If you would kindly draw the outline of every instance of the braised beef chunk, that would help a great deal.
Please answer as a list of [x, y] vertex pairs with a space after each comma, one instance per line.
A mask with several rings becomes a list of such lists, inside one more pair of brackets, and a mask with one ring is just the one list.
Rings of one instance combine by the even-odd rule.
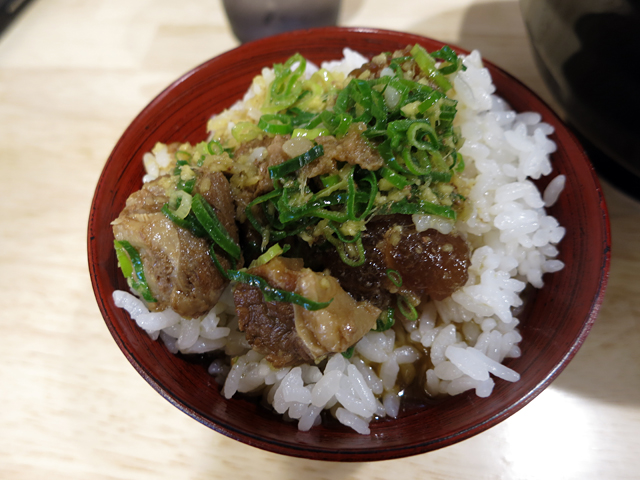
[[402, 289], [410, 291], [419, 298], [427, 295], [441, 301], [467, 282], [468, 276], [467, 270], [470, 262], [468, 245], [462, 237], [451, 234], [444, 234], [432, 229], [418, 233], [409, 215], [376, 216], [367, 226], [362, 238], [367, 261], [360, 267], [351, 267], [343, 263], [335, 252], [329, 251], [326, 264], [332, 274], [338, 278], [343, 288], [357, 299], [369, 301], [381, 309], [391, 304], [392, 294], [399, 290], [390, 280], [387, 274], [388, 269], [397, 270], [402, 278]]
[[[174, 186], [170, 177], [166, 176], [148, 183], [129, 197], [121, 214], [112, 224], [115, 240], [127, 240], [140, 254], [149, 288], [157, 301], [148, 305], [151, 310], [160, 311], [171, 308], [183, 317], [194, 318], [204, 315], [215, 305], [227, 283], [217, 270], [210, 257], [208, 241], [194, 236], [188, 231], [177, 226], [160, 211], [164, 204], [169, 201], [168, 191], [172, 191]], [[212, 205], [224, 223], [224, 218], [233, 218], [233, 206], [220, 199], [225, 195], [219, 192], [210, 197], [216, 203]], [[222, 191], [224, 185], [219, 176], [214, 173], [208, 181]], [[230, 268], [229, 262], [221, 256], [217, 257], [225, 268]], [[237, 238], [237, 231], [230, 226], [231, 233]], [[206, 188], [206, 183], [201, 180], [199, 185]], [[209, 189], [202, 188], [203, 193]]]
[[392, 286], [386, 274], [388, 268], [382, 248], [385, 232], [397, 222], [411, 222], [411, 216], [395, 215], [393, 216], [376, 216], [367, 225], [366, 230], [362, 232], [362, 239], [366, 261], [362, 266], [352, 267], [344, 263], [340, 258], [335, 248], [329, 248], [324, 257], [326, 261], [325, 266], [339, 281], [343, 288], [358, 300], [367, 300], [380, 309], [384, 309], [391, 303], [392, 295], [389, 290]]
[[357, 302], [342, 289], [335, 278], [303, 268], [301, 260], [278, 257], [265, 264], [249, 269], [249, 273], [262, 277], [273, 287], [297, 293], [311, 300], [321, 302], [332, 300], [329, 306], [320, 310], [311, 311], [290, 303], [267, 302], [258, 288], [239, 283], [233, 291], [241, 331], [245, 331], [247, 340], [254, 349], [261, 353], [277, 368], [297, 365], [321, 358], [327, 354], [345, 351], [363, 337], [376, 323], [380, 310], [366, 302]]
[[[282, 149], [289, 136], [277, 135], [273, 137], [266, 136], [260, 139], [255, 139], [240, 146], [234, 154], [234, 158], [239, 160], [240, 169], [231, 178], [232, 193], [237, 207], [237, 218], [242, 221], [247, 205], [254, 199], [273, 190], [273, 184], [267, 168], [283, 163], [289, 158]], [[248, 160], [256, 148], [264, 148], [265, 152], [254, 161]]]
[[427, 295], [436, 300], [442, 300], [450, 295], [457, 289], [465, 284], [468, 278], [468, 267], [470, 262], [468, 245], [464, 239], [458, 236], [450, 234], [443, 234], [434, 229], [430, 229], [423, 232], [417, 232], [413, 226], [394, 226], [386, 232], [384, 246], [385, 263], [392, 269], [396, 270], [402, 275], [402, 287], [410, 290], [421, 296]]
[[243, 284], [239, 284], [234, 293], [236, 307], [240, 320], [240, 329], [245, 332], [247, 340], [253, 349], [266, 356], [273, 366], [278, 368], [306, 363], [314, 359], [313, 358], [296, 332], [295, 325], [295, 316], [293, 304], [280, 302], [265, 302], [262, 292], [258, 288]]
[[[243, 167], [231, 179], [233, 195], [237, 205], [238, 219], [243, 220], [246, 206], [257, 197], [273, 190], [273, 183], [268, 171], [269, 167], [278, 165], [290, 159], [283, 149], [285, 143], [291, 138], [287, 135], [277, 135], [273, 137], [265, 137], [242, 144], [235, 153], [235, 157]], [[347, 133], [344, 137], [337, 139], [333, 136], [320, 136], [315, 139], [316, 143], [323, 146], [324, 151], [323, 155], [301, 169], [301, 176], [308, 178], [313, 178], [323, 174], [332, 174], [338, 171], [337, 162], [344, 162], [370, 170], [377, 170], [383, 166], [384, 161], [375, 147], [360, 134], [367, 129], [365, 123], [357, 123], [351, 125]], [[258, 148], [263, 149], [260, 155], [255, 155], [255, 160], [249, 160]]]
[[[239, 329], [245, 332], [247, 340], [254, 349], [264, 355], [277, 368], [302, 364], [314, 359], [297, 333], [295, 326], [295, 314], [293, 304], [281, 302], [267, 302], [259, 288], [240, 283], [234, 289], [234, 300], [239, 321]], [[250, 273], [266, 277], [272, 286], [289, 291], [295, 290], [298, 275], [285, 268], [267, 270], [263, 268], [253, 268]], [[289, 264], [294, 268], [299, 268], [299, 264]]]
[[[384, 161], [376, 149], [362, 134], [367, 128], [364, 123], [354, 123], [350, 127], [347, 133], [344, 137], [337, 139], [332, 136], [322, 136], [315, 138], [318, 144], [323, 145], [324, 151], [324, 159], [328, 159], [333, 166], [333, 170], [336, 170], [335, 165], [336, 162], [344, 162], [354, 165], [358, 165], [367, 170], [378, 170], [384, 165]], [[304, 172], [306, 177], [312, 177], [324, 173], [332, 173], [332, 169], [325, 171], [315, 171], [311, 174]], [[313, 162], [306, 168], [313, 168], [314, 162]], [[321, 162], [323, 158], [319, 158], [316, 162]]]

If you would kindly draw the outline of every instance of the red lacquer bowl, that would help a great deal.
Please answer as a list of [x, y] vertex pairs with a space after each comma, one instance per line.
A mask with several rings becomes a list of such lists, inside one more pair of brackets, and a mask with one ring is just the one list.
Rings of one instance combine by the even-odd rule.
[[[246, 44], [211, 60], [178, 79], [147, 106], [126, 130], [107, 161], [97, 186], [91, 209], [88, 230], [88, 259], [95, 295], [107, 326], [117, 343], [136, 370], [165, 398], [187, 414], [218, 432], [250, 445], [273, 452], [306, 458], [339, 461], [368, 461], [396, 458], [422, 453], [453, 444], [488, 429], [519, 410], [546, 388], [572, 358], [587, 336], [602, 301], [607, 280], [610, 255], [610, 234], [605, 202], [596, 176], [581, 146], [553, 112], [533, 93], [514, 78], [487, 62], [498, 93], [518, 111], [536, 111], [555, 128], [554, 140], [559, 147], [552, 159], [555, 171], [567, 175], [565, 192], [550, 211], [567, 229], [559, 258], [567, 264], [563, 271], [545, 276], [546, 286], [535, 293], [522, 317], [522, 357], [505, 362], [522, 376], [516, 384], [498, 381], [491, 397], [483, 399], [472, 393], [455, 396], [429, 407], [405, 409], [398, 419], [373, 423], [371, 435], [363, 436], [339, 425], [321, 426], [306, 432], [298, 432], [296, 423], [287, 422], [247, 398], [225, 399], [205, 367], [169, 353], [162, 343], [153, 341], [131, 321], [127, 313], [113, 306], [112, 291], [127, 288], [117, 266], [110, 223], [119, 213], [131, 193], [140, 188], [143, 174], [142, 156], [158, 142], [186, 141], [197, 142], [205, 139], [207, 118], [239, 100], [263, 66], [284, 61], [296, 51], [315, 62], [341, 58], [343, 48], [348, 46], [368, 56], [418, 43], [431, 51], [441, 48], [443, 43], [415, 35], [381, 30], [345, 28], [325, 28], [315, 30], [292, 32]], [[548, 181], [542, 180], [539, 185], [542, 189]]]

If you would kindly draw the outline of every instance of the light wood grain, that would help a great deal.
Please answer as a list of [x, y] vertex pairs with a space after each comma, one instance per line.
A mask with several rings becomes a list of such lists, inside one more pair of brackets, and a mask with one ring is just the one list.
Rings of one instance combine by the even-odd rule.
[[[605, 183], [614, 242], [609, 288], [598, 321], [579, 354], [555, 383], [523, 410], [492, 429], [462, 443], [435, 452], [405, 459], [365, 464], [333, 464], [282, 457], [239, 444], [200, 425], [165, 401], [136, 373], [119, 350], [102, 321], [91, 289], [86, 259], [86, 221], [95, 183], [110, 151], [132, 118], [169, 83], [196, 65], [239, 44], [230, 33], [220, 3], [214, 0], [35, 0], [0, 39], [0, 190], [3, 200], [0, 219], [0, 479], [219, 478], [281, 480], [416, 478], [447, 479], [636, 479], [640, 468], [640, 270], [640, 205]], [[481, 51], [483, 55], [526, 83], [554, 105], [534, 67], [516, 1], [433, 0], [425, 1], [345, 0], [340, 23], [409, 31]]]

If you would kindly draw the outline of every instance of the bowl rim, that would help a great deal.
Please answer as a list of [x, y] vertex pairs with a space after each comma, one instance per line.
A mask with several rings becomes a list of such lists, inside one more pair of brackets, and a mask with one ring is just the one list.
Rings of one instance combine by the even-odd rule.
[[[200, 71], [208, 68], [220, 59], [245, 52], [277, 39], [289, 39], [294, 45], [311, 35], [327, 35], [342, 34], [366, 36], [393, 36], [407, 40], [407, 44], [423, 41], [445, 44], [440, 41], [418, 35], [390, 30], [358, 27], [324, 27], [313, 29], [292, 31], [246, 43], [208, 60], [185, 73], [164, 89], [140, 111], [125, 130], [114, 147], [101, 172], [91, 205], [88, 226], [87, 244], [89, 269], [93, 290], [104, 321], [117, 344], [128, 360], [140, 375], [164, 398], [185, 413], [213, 430], [246, 444], [272, 452], [297, 457], [335, 461], [367, 461], [393, 459], [422, 453], [451, 445], [482, 432], [502, 421], [525, 406], [545, 389], [561, 372], [583, 344], [596, 318], [603, 300], [608, 280], [611, 250], [611, 236], [609, 218], [603, 193], [598, 178], [582, 148], [582, 159], [590, 170], [599, 200], [602, 217], [599, 222], [603, 230], [602, 261], [600, 268], [599, 287], [592, 300], [589, 310], [589, 316], [584, 322], [574, 341], [561, 359], [537, 384], [518, 400], [481, 422], [442, 438], [408, 446], [384, 447], [362, 451], [330, 451], [303, 445], [297, 446], [270, 440], [266, 441], [259, 436], [236, 428], [232, 425], [214, 421], [176, 396], [137, 361], [135, 353], [119, 335], [110, 318], [110, 306], [106, 304], [111, 292], [104, 292], [98, 280], [99, 272], [97, 259], [100, 255], [95, 240], [96, 229], [101, 219], [97, 202], [104, 187], [103, 180], [110, 164], [124, 140], [142, 119], [151, 112], [166, 98]], [[497, 71], [519, 88], [527, 90], [533, 97], [535, 101], [555, 123], [565, 129], [569, 139], [581, 148], [576, 137], [548, 105], [534, 92], [519, 80], [490, 61], [483, 58], [483, 64], [491, 70], [492, 77]], [[450, 43], [445, 43], [457, 52], [467, 54], [471, 52]]]

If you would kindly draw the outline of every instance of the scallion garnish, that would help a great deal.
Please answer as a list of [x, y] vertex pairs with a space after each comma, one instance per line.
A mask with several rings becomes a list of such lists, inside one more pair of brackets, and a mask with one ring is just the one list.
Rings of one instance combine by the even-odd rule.
[[[157, 302], [151, 292], [145, 277], [143, 264], [139, 253], [129, 242], [124, 240], [119, 241], [115, 240], [114, 244], [123, 275], [131, 282], [131, 287], [141, 295], [145, 301], [152, 303]], [[128, 257], [131, 262], [128, 266], [124, 260], [123, 255]]]
[[397, 301], [397, 306], [401, 314], [410, 321], [416, 321], [418, 317], [417, 309], [413, 306], [405, 296], [398, 296]]
[[374, 331], [382, 332], [388, 330], [394, 325], [395, 321], [395, 311], [393, 307], [389, 307], [382, 311], [376, 322], [376, 326], [374, 329]]
[[285, 253], [290, 249], [290, 245], [286, 244], [284, 248], [277, 243], [276, 243], [251, 263], [250, 268], [257, 267], [265, 264], [272, 260], [272, 259]]
[[262, 115], [258, 122], [258, 127], [267, 133], [284, 135], [291, 134], [293, 130], [292, 117], [284, 114], [265, 114], [267, 115]]
[[387, 167], [383, 167], [380, 171], [381, 176], [388, 181], [391, 185], [399, 190], [401, 190], [412, 184], [406, 177], [394, 171]]
[[219, 155], [223, 153], [224, 153], [224, 149], [221, 144], [217, 141], [216, 140], [212, 140], [207, 143], [207, 152], [211, 155]]
[[283, 64], [274, 64], [274, 72], [276, 76], [267, 92], [267, 97], [261, 111], [267, 114], [274, 114], [293, 106], [300, 96], [303, 88], [301, 78], [305, 71], [306, 67], [306, 59], [299, 54], [296, 54], [291, 57]]
[[357, 267], [362, 265], [366, 262], [365, 253], [362, 241], [361, 234], [356, 235], [355, 240], [352, 242], [347, 243], [336, 238], [330, 233], [325, 233], [325, 238], [334, 246], [342, 261], [347, 265], [353, 267]]
[[441, 72], [436, 67], [436, 62], [427, 52], [424, 48], [417, 43], [411, 50], [411, 54], [420, 68], [428, 77], [432, 81], [441, 89], [445, 92], [452, 88], [451, 84]]
[[269, 167], [268, 171], [272, 180], [276, 180], [296, 171], [324, 154], [324, 150], [322, 145], [316, 145], [306, 152], [283, 163], [273, 167]]
[[128, 279], [132, 275], [133, 271], [133, 267], [131, 261], [128, 256], [124, 247], [119, 241], [114, 241], [114, 245], [118, 264], [122, 272], [124, 277]]
[[240, 258], [242, 253], [238, 244], [233, 240], [228, 232], [217, 217], [214, 210], [200, 194], [196, 194], [192, 200], [192, 209], [197, 219], [213, 241], [229, 255], [236, 260]]
[[400, 273], [396, 270], [392, 269], [386, 269], [386, 274], [390, 281], [399, 289], [402, 285], [402, 277]]
[[348, 348], [348, 349], [340, 353], [342, 354], [344, 358], [349, 359], [352, 357], [355, 349], [355, 345], [353, 345]]
[[292, 303], [300, 306], [307, 310], [314, 311], [326, 308], [333, 300], [326, 302], [318, 302], [314, 301], [295, 293], [272, 287], [264, 278], [238, 270], [228, 270], [227, 275], [230, 280], [250, 285], [259, 288], [263, 294], [266, 301], [274, 301]]
[[162, 208], [161, 211], [165, 216], [178, 226], [191, 232], [194, 236], [202, 238], [206, 237], [207, 233], [191, 211], [186, 217], [182, 218], [176, 215], [170, 208], [169, 204], [165, 204]]

